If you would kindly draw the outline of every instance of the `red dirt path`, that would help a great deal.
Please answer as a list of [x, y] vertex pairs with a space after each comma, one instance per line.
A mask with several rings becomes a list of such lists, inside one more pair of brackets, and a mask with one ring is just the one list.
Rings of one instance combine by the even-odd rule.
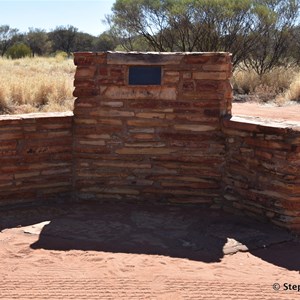
[[300, 121], [300, 105], [293, 105], [280, 107], [268, 105], [262, 105], [255, 103], [233, 103], [232, 108], [232, 116], [247, 116], [263, 118], [268, 119], [273, 119], [281, 121]]

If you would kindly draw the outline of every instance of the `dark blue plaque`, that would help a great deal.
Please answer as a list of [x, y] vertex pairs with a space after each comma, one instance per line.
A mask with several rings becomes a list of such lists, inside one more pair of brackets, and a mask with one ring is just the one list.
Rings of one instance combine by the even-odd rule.
[[129, 85], [161, 85], [161, 67], [159, 66], [130, 66], [129, 69]]

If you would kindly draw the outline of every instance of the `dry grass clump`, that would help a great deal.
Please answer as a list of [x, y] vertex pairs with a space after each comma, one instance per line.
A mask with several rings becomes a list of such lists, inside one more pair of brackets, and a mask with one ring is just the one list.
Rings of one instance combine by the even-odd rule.
[[65, 111], [73, 109], [74, 98], [72, 94], [73, 90], [73, 82], [75, 67], [72, 60], [65, 59], [61, 56], [50, 58], [25, 58], [14, 60], [0, 58], [0, 113], [11, 113], [9, 114], [36, 112], [59, 111]]
[[300, 102], [300, 73], [298, 73], [294, 78], [291, 84], [290, 85], [289, 89], [287, 90], [283, 96], [283, 100], [286, 101], [295, 101]]
[[[272, 102], [277, 105], [282, 106], [288, 104], [294, 100], [299, 101], [300, 97], [300, 69], [295, 67], [278, 67], [263, 75], [259, 76], [254, 70], [246, 70], [242, 68], [235, 70], [232, 81], [235, 94], [237, 95], [244, 95], [240, 98], [250, 101], [260, 102], [261, 103]], [[239, 96], [235, 97], [239, 100]]]

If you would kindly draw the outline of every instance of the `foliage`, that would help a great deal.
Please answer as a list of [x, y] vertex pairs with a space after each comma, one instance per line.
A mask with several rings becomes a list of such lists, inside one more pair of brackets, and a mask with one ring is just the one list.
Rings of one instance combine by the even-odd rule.
[[56, 50], [54, 57], [55, 57], [58, 62], [59, 60], [62, 61], [68, 58], [68, 54], [66, 52], [59, 50], [57, 52]]
[[47, 34], [44, 30], [36, 28], [29, 28], [29, 32], [26, 34], [26, 38], [25, 39], [32, 52], [32, 54], [33, 58], [36, 54], [39, 55], [44, 55], [50, 52], [51, 48], [51, 42], [50, 42]]
[[96, 51], [109, 51], [115, 50], [118, 44], [118, 42], [117, 40], [111, 32], [103, 32], [99, 37], [94, 39], [93, 44], [93, 50]]
[[86, 33], [81, 32], [77, 32], [76, 35], [74, 43], [73, 52], [80, 51], [91, 51], [93, 48], [93, 43], [95, 39], [96, 38], [91, 35]]
[[260, 102], [273, 102], [278, 105], [284, 105], [293, 100], [300, 100], [300, 71], [299, 67], [276, 67], [261, 76], [254, 69], [248, 68], [250, 69], [237, 68], [233, 74], [232, 83], [235, 96], [235, 99], [245, 100], [249, 101], [252, 100]]
[[251, 67], [261, 76], [280, 64], [284, 64], [288, 63], [283, 59], [286, 58], [289, 51], [290, 42], [293, 38], [293, 29], [295, 26], [299, 13], [299, 3], [294, 0], [263, 0], [256, 6], [255, 11], [258, 19], [259, 29], [257, 33], [256, 33], [259, 38], [258, 42], [254, 48], [252, 48], [248, 56], [244, 60], [245, 64]]
[[12, 28], [8, 25], [1, 25], [0, 28], [0, 53], [2, 57], [4, 56], [9, 47], [13, 45], [14, 41], [13, 37], [14, 38], [17, 35], [18, 31], [18, 29]]
[[16, 43], [8, 49], [6, 53], [6, 56], [13, 59], [17, 59], [22, 58], [27, 56], [31, 56], [31, 50], [28, 46], [23, 43]]
[[159, 51], [224, 51], [232, 53], [234, 67], [243, 62], [252, 67], [257, 73], [261, 75], [279, 64], [288, 52], [287, 42], [292, 37], [290, 33], [296, 22], [299, 9], [299, 0], [150, 0], [116, 0], [111, 15], [107, 17], [107, 23], [111, 26], [111, 31], [118, 39], [124, 49], [135, 50], [136, 46], [134, 42], [138, 39], [144, 43], [150, 50]]
[[59, 50], [65, 51], [70, 57], [71, 53], [72, 52], [73, 52], [75, 48], [77, 33], [78, 35], [78, 29], [73, 26], [69, 25], [65, 27], [63, 26], [56, 27], [56, 29], [48, 34], [49, 38], [52, 42], [54, 51]]

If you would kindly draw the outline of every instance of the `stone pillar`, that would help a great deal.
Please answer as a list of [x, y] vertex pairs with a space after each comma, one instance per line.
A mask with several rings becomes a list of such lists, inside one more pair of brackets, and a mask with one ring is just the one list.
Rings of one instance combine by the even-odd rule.
[[80, 199], [139, 200], [157, 200], [190, 203], [203, 203], [211, 205], [220, 197], [221, 181], [221, 170], [224, 162], [225, 142], [221, 131], [220, 118], [230, 113], [232, 92], [229, 80], [232, 68], [230, 54], [226, 53], [109, 53], [75, 53], [76, 74], [74, 94], [76, 98], [74, 112], [75, 195]]

